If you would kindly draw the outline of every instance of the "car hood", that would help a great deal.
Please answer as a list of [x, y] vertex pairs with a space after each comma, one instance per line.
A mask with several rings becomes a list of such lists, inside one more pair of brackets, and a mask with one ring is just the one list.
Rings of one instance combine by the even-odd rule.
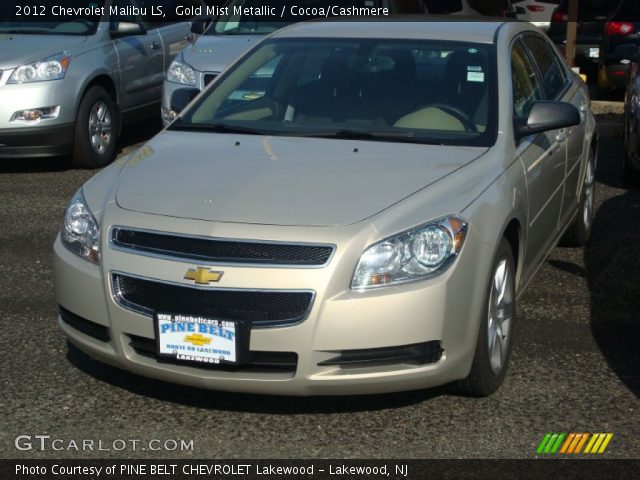
[[246, 51], [266, 36], [263, 35], [207, 35], [201, 37], [192, 45], [183, 50], [183, 59], [191, 66], [197, 70], [203, 72], [220, 72], [236, 60]]
[[52, 35], [32, 35], [10, 34], [0, 33], [0, 70], [7, 70], [45, 58], [49, 56], [71, 48], [86, 41], [86, 36]]
[[485, 148], [435, 146], [412, 144], [346, 140], [242, 135], [164, 131], [133, 155], [122, 173], [116, 193], [117, 204], [123, 209], [145, 213], [210, 221], [260, 224], [310, 226], [337, 226], [355, 223], [380, 212], [467, 164], [485, 152]]

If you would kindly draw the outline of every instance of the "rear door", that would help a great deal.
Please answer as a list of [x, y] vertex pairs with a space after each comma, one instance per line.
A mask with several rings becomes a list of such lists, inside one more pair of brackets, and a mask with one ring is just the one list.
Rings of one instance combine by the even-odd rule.
[[[138, 107], [160, 101], [164, 69], [164, 51], [161, 37], [156, 29], [150, 29], [143, 35], [134, 35], [114, 39], [114, 46], [118, 55], [120, 74], [120, 107], [122, 112], [126, 112]], [[133, 8], [139, 8], [138, 12], [143, 12], [144, 0], [115, 0], [114, 4], [118, 7], [133, 12]], [[140, 15], [115, 15], [111, 16], [111, 22], [124, 22], [139, 23], [146, 27], [144, 16]]]
[[[191, 22], [192, 18], [181, 18], [185, 21], [175, 22], [163, 21], [150, 23], [159, 33], [163, 43], [165, 58], [165, 62], [164, 71], [167, 68], [176, 55], [188, 45], [191, 38]], [[175, 7], [179, 5], [189, 9], [197, 7], [201, 7], [204, 14], [206, 11], [206, 4], [201, 0], [165, 0], [167, 15], [171, 15], [175, 11]], [[147, 0], [145, 1], [153, 3], [155, 0]]]

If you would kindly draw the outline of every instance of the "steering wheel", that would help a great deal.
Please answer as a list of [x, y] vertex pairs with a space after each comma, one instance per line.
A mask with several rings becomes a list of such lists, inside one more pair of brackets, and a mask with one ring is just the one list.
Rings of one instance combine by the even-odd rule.
[[447, 103], [435, 102], [427, 105], [422, 108], [427, 108], [432, 107], [440, 109], [454, 117], [462, 123], [467, 133], [478, 133], [477, 127], [469, 115], [464, 111], [458, 107]]

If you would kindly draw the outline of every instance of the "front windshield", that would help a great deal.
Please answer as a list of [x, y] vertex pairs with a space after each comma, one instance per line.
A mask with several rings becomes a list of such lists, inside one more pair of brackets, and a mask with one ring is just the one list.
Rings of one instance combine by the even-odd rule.
[[91, 35], [97, 30], [105, 0], [18, 0], [14, 2], [1, 2], [0, 7], [0, 33], [62, 35]]
[[275, 135], [356, 138], [387, 141], [401, 141], [447, 145], [491, 146], [496, 140], [496, 87], [494, 46], [459, 42], [356, 39], [274, 39], [264, 43], [234, 68], [228, 72], [173, 124], [172, 129], [189, 130], [230, 131]]
[[[205, 35], [231, 35], [235, 34], [244, 35], [266, 35], [290, 24], [323, 16], [318, 9], [327, 8], [337, 4], [341, 7], [373, 7], [382, 2], [375, 0], [346, 0], [339, 2], [331, 0], [299, 0], [295, 2], [288, 0], [232, 0], [226, 6], [225, 13], [217, 18], [212, 27], [207, 31]], [[271, 10], [276, 15], [270, 15]]]

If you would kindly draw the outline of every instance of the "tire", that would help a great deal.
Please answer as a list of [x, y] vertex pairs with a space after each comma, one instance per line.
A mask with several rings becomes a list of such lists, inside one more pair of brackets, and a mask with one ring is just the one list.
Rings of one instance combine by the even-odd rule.
[[623, 155], [623, 169], [622, 176], [623, 186], [634, 187], [640, 185], [640, 172], [633, 166], [627, 150], [625, 148], [625, 152]]
[[119, 129], [119, 116], [113, 100], [107, 91], [99, 86], [92, 86], [84, 95], [81, 101], [76, 119], [72, 162], [74, 167], [92, 169], [106, 166], [114, 160]]
[[565, 247], [579, 247], [585, 245], [588, 241], [591, 235], [595, 205], [595, 153], [591, 149], [583, 182], [583, 186], [580, 200], [578, 206], [578, 213], [558, 244]]
[[488, 284], [485, 303], [481, 318], [472, 366], [469, 375], [457, 385], [459, 391], [467, 396], [482, 397], [487, 396], [495, 392], [503, 382], [508, 368], [508, 363], [512, 349], [516, 319], [515, 264], [511, 247], [504, 237], [500, 243], [494, 259]]

